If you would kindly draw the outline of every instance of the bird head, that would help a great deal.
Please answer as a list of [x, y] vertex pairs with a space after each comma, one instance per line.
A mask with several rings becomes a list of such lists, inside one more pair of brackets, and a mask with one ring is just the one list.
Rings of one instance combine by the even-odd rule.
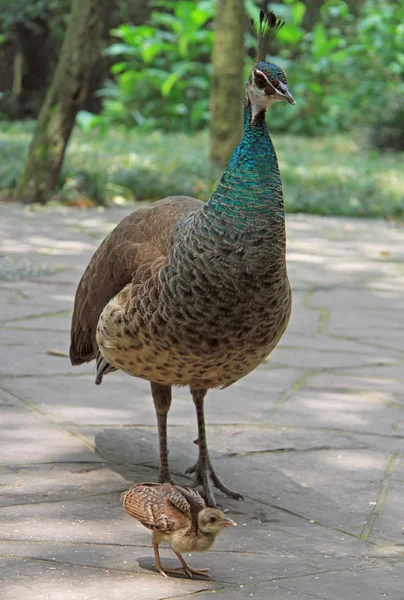
[[286, 75], [283, 69], [272, 63], [261, 61], [254, 66], [247, 83], [247, 93], [252, 106], [258, 106], [264, 111], [269, 105], [277, 100], [282, 100], [294, 105], [295, 101], [288, 88]]
[[248, 79], [246, 87], [246, 95], [252, 110], [252, 121], [254, 121], [256, 115], [265, 110], [273, 103], [278, 100], [282, 100], [294, 105], [295, 101], [288, 88], [286, 75], [283, 69], [276, 65], [266, 61], [266, 56], [270, 45], [277, 33], [284, 24], [271, 12], [266, 15], [262, 10], [260, 16], [259, 26], [256, 30], [257, 38], [257, 59]]
[[237, 524], [232, 520], [225, 516], [225, 514], [220, 509], [210, 508], [205, 508], [200, 511], [198, 515], [198, 523], [199, 529], [205, 533], [208, 533], [216, 535], [223, 529], [230, 526], [236, 526]]

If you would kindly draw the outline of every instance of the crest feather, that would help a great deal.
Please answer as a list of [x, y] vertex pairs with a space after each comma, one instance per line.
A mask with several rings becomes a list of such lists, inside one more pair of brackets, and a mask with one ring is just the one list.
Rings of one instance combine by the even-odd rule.
[[251, 21], [257, 40], [257, 55], [256, 62], [264, 61], [269, 50], [270, 46], [280, 29], [284, 26], [285, 22], [277, 18], [273, 11], [266, 14], [261, 9], [258, 27], [253, 19]]

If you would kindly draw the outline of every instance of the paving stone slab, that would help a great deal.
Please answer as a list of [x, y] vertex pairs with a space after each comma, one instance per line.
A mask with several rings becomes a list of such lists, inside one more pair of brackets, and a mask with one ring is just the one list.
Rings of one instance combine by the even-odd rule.
[[404, 526], [403, 509], [404, 487], [404, 453], [398, 454], [395, 455], [396, 460], [391, 473], [391, 477], [390, 481], [385, 483], [386, 491], [386, 495], [381, 499], [380, 506], [376, 509], [380, 509], [369, 536], [369, 540], [387, 540], [398, 548], [404, 553]]
[[387, 335], [382, 332], [378, 335], [374, 335], [373, 331], [372, 334], [367, 336], [365, 340], [368, 346], [372, 346], [380, 348], [385, 348], [399, 351], [401, 356], [404, 354], [403, 341], [403, 337], [402, 332], [395, 330], [390, 329]]
[[[114, 373], [105, 377], [101, 386], [94, 385], [94, 375], [73, 376], [35, 377], [8, 380], [7, 385], [11, 391], [58, 421], [65, 423], [118, 424], [155, 424], [156, 418], [150, 391], [150, 384], [145, 380]], [[209, 392], [206, 403], [206, 411], [208, 422], [225, 423], [259, 422], [262, 416], [293, 383], [298, 377], [299, 370], [274, 370], [263, 367], [263, 373], [267, 373], [267, 382], [264, 391], [260, 385], [254, 386], [252, 378], [234, 387], [224, 390], [213, 390]], [[183, 424], [195, 421], [195, 410], [189, 391], [185, 389], [176, 388], [173, 393], [174, 397], [170, 411], [170, 424]]]
[[32, 331], [54, 331], [65, 332], [66, 338], [69, 334], [71, 325], [71, 312], [69, 311], [62, 315], [38, 315], [33, 318], [27, 319], [23, 319], [16, 321], [12, 320], [5, 322], [3, 326], [9, 329]]
[[386, 598], [390, 600], [403, 600], [402, 571], [404, 562], [391, 562], [387, 559], [384, 564], [361, 570], [352, 570], [339, 573], [327, 573], [301, 578], [293, 582], [289, 581], [281, 584], [282, 588], [299, 597], [316, 599], [329, 600], [343, 597], [348, 599], [379, 600]]
[[5, 390], [1, 384], [0, 387], [0, 406], [3, 412], [3, 409], [16, 408], [20, 408], [20, 402], [12, 395]]
[[[349, 434], [323, 431], [313, 431], [308, 437], [306, 429], [299, 430], [270, 426], [254, 426], [210, 425], [207, 432], [211, 459], [227, 456], [245, 456], [251, 454], [291, 453], [302, 451], [312, 451], [336, 448], [368, 448], [369, 444], [365, 439], [359, 442]], [[69, 427], [90, 443], [104, 459], [115, 464], [110, 467], [115, 469], [117, 464], [129, 466], [136, 464], [158, 465], [158, 445], [157, 426], [146, 426], [132, 427], [76, 426]], [[193, 460], [196, 461], [198, 454], [197, 446], [192, 443], [196, 436], [196, 425], [172, 426], [168, 425], [169, 460], [172, 470], [184, 472]]]
[[72, 285], [71, 293], [67, 293], [67, 290], [61, 290], [59, 285], [52, 283], [45, 285], [39, 286], [37, 282], [31, 281], [14, 281], [6, 283], [0, 283], [0, 300], [2, 308], [0, 324], [13, 319], [22, 319], [29, 316], [36, 316], [48, 313], [54, 313], [60, 310], [71, 311], [72, 306], [74, 299], [74, 290]]
[[401, 404], [385, 402], [374, 394], [353, 393], [352, 391], [326, 390], [311, 389], [307, 386], [292, 393], [285, 403], [277, 411], [275, 417], [277, 423], [295, 426], [305, 426], [334, 429], [340, 429], [388, 435], [404, 435], [404, 416]]
[[[187, 561], [196, 568], [209, 568], [210, 582], [234, 585], [257, 583], [276, 577], [285, 577], [291, 573], [297, 576], [313, 574], [320, 570], [312, 556], [309, 561], [305, 556], [289, 554], [270, 554], [217, 552], [213, 550], [206, 554], [198, 553], [186, 554]], [[17, 543], [13, 542], [12, 547], [13, 555], [23, 558], [38, 559], [51, 564], [67, 564], [86, 567], [115, 569], [120, 571], [156, 575], [153, 566], [155, 562], [151, 544], [147, 547], [127, 547], [119, 546], [67, 544], [63, 545], [39, 544], [33, 542]], [[328, 560], [324, 559], [324, 568], [339, 570], [346, 568], [352, 561], [345, 558], [332, 558]], [[162, 548], [161, 553], [163, 567], [176, 568], [179, 562], [171, 550]], [[363, 559], [356, 560], [358, 565], [372, 562], [379, 559]], [[8, 548], [10, 544], [0, 543], [0, 554]]]
[[20, 505], [46, 501], [67, 500], [75, 497], [79, 498], [88, 494], [90, 489], [92, 494], [108, 493], [124, 487], [125, 483], [121, 477], [102, 463], [93, 461], [87, 462], [77, 460], [76, 462], [55, 464], [50, 463], [0, 467], [1, 495], [0, 506]]
[[361, 354], [345, 352], [338, 352], [318, 350], [312, 347], [302, 348], [290, 348], [280, 345], [271, 353], [271, 363], [275, 365], [280, 364], [309, 369], [312, 368], [321, 369], [342, 368], [371, 365], [377, 362], [381, 364], [385, 363], [387, 364], [395, 362], [393, 358], [385, 351], [380, 350], [376, 356], [368, 354]]
[[[308, 288], [319, 287], [332, 287], [336, 286], [347, 287], [357, 287], [362, 288], [367, 287], [369, 280], [380, 280], [399, 277], [401, 273], [398, 264], [381, 261], [370, 261], [359, 255], [355, 256], [347, 249], [342, 251], [333, 257], [327, 247], [319, 246], [316, 253], [311, 254], [306, 251], [306, 241], [304, 245], [299, 248], [289, 248], [287, 255], [289, 262], [288, 271], [292, 285], [305, 283]], [[401, 287], [402, 283], [398, 281], [391, 285], [391, 290], [397, 290]], [[385, 289], [384, 285], [379, 287]]]
[[[101, 494], [91, 489], [83, 490], [80, 496], [77, 490], [70, 498], [56, 499], [43, 498], [42, 502], [31, 502], [1, 508], [0, 539], [14, 543], [34, 541], [39, 544], [52, 544], [55, 548], [67, 544], [94, 544], [127, 547], [130, 554], [134, 547], [151, 550], [150, 532], [126, 514], [120, 501], [120, 493], [130, 485], [132, 481], [116, 486], [115, 490]], [[356, 538], [302, 517], [294, 516], [281, 507], [278, 499], [268, 494], [262, 502], [248, 498], [242, 503], [219, 495], [221, 503], [238, 524], [237, 528], [218, 537], [214, 548], [215, 552], [231, 553], [235, 562], [238, 554], [269, 555], [282, 558], [286, 556], [300, 556], [311, 564], [324, 567], [333, 559], [360, 560], [367, 557], [395, 556], [400, 548], [377, 547], [365, 542], [361, 543]], [[156, 479], [144, 468], [137, 471], [136, 481]]]
[[373, 377], [382, 380], [386, 379], [391, 380], [396, 380], [400, 382], [404, 382], [404, 363], [400, 364], [384, 365], [379, 365], [355, 367], [351, 370], [344, 369], [339, 372], [342, 374], [354, 375], [360, 377]]
[[[309, 439], [306, 430], [297, 433], [294, 429], [284, 431], [280, 428], [244, 428], [218, 425], [208, 428], [208, 437], [211, 458], [219, 472], [222, 468], [218, 461], [231, 456], [237, 465], [238, 457], [259, 456], [267, 456], [270, 462], [272, 454], [290, 454], [293, 461], [293, 453], [323, 451], [329, 449], [369, 448], [370, 444], [366, 439], [359, 441], [346, 434], [319, 431], [311, 432]], [[147, 465], [156, 468], [158, 464], [158, 440], [155, 426], [145, 427], [100, 428], [93, 426], [89, 428], [74, 427], [73, 430], [95, 447], [98, 454], [123, 476], [130, 479], [136, 471], [136, 465]], [[168, 428], [169, 463], [173, 473], [184, 475], [187, 468], [196, 461], [198, 455], [196, 446], [192, 443], [196, 435], [195, 426], [177, 426]]]
[[367, 396], [371, 396], [387, 403], [392, 402], [402, 402], [404, 395], [404, 386], [402, 381], [377, 375], [380, 369], [384, 370], [390, 368], [377, 366], [366, 374], [362, 374], [363, 370], [354, 369], [349, 372], [341, 371], [326, 372], [313, 375], [308, 382], [310, 387], [317, 390], [322, 390], [326, 389], [333, 390], [361, 392]]
[[[389, 455], [368, 450], [353, 450], [343, 449], [318, 452], [304, 452], [291, 455], [257, 455], [232, 459], [216, 459], [215, 465], [219, 473], [225, 473], [233, 488], [253, 498], [281, 507], [294, 513], [356, 535], [361, 533], [373, 508], [373, 502], [377, 501], [381, 485], [390, 457]], [[355, 504], [350, 500], [355, 497]]]
[[132, 544], [135, 538], [138, 543], [149, 546], [150, 542], [150, 533], [133, 519], [128, 521], [120, 499], [120, 493], [128, 487], [115, 478], [116, 486], [114, 491], [108, 491], [101, 495], [89, 487], [78, 497], [61, 501], [50, 502], [45, 498], [43, 502], [39, 502], [3, 507], [0, 512], [0, 539], [5, 540], [51, 542], [64, 544], [71, 543]]
[[[237, 587], [225, 587], [217, 589], [217, 596], [224, 600], [240, 600], [250, 598], [257, 600], [266, 600], [273, 598], [277, 600], [332, 600], [336, 598], [367, 600], [379, 600], [386, 597], [396, 600], [402, 600], [402, 594], [400, 569], [403, 563], [390, 563], [385, 564], [370, 565], [362, 569], [343, 570], [335, 573], [319, 573], [303, 577], [277, 578], [258, 585], [247, 585], [241, 584]], [[213, 594], [210, 590], [197, 595], [198, 600], [211, 600]]]
[[395, 314], [398, 310], [391, 313], [387, 313], [383, 311], [365, 311], [350, 309], [348, 308], [344, 310], [334, 308], [331, 313], [326, 328], [327, 333], [334, 335], [345, 335], [366, 340], [367, 336], [373, 337], [375, 336], [388, 338], [390, 330], [393, 333], [404, 333], [404, 325], [400, 324], [399, 314]]
[[232, 517], [238, 523], [240, 535], [236, 539], [232, 538], [231, 550], [239, 552], [256, 552], [280, 556], [287, 556], [291, 554], [297, 554], [303, 556], [313, 565], [328, 570], [333, 560], [346, 559], [347, 563], [358, 560], [363, 562], [370, 558], [374, 559], [381, 557], [399, 558], [404, 555], [404, 551], [401, 547], [376, 540], [368, 541], [361, 541], [355, 536], [318, 522], [305, 516], [299, 516], [280, 506], [278, 500], [268, 494], [267, 498], [261, 501], [248, 497], [242, 502], [226, 498], [224, 503]]
[[[20, 403], [7, 394], [6, 399], [6, 404], [1, 405], [0, 420], [0, 463], [4, 465], [12, 465], [36, 463], [83, 462], [99, 462], [101, 458], [93, 452], [76, 436], [44, 419], [39, 415], [21, 407]], [[0, 490], [3, 497], [4, 490]], [[0, 399], [2, 393], [0, 388]]]
[[117, 570], [113, 570], [94, 567], [74, 566], [33, 559], [15, 559], [6, 557], [0, 564], [3, 578], [2, 587], [2, 600], [14, 600], [26, 595], [32, 600], [128, 600], [168, 600], [210, 589], [213, 583], [178, 578], [163, 579], [160, 575], [138, 574]]
[[[382, 553], [341, 534], [291, 518], [295, 526], [290, 527], [290, 519], [276, 509], [275, 512], [280, 517], [263, 521], [245, 516], [238, 520], [240, 530], [227, 531], [219, 537], [213, 550], [206, 554], [193, 553], [186, 558], [198, 567], [209, 566], [212, 570], [212, 579], [230, 584], [238, 582], [245, 584], [287, 576], [300, 576], [319, 571], [339, 570], [371, 564], [383, 557]], [[57, 515], [59, 538], [51, 531], [52, 540], [46, 537], [47, 523], [43, 522], [44, 532], [39, 529], [32, 507], [16, 508], [21, 525], [16, 521], [15, 527], [0, 544], [0, 555], [10, 549], [12, 556], [34, 558], [72, 564], [140, 572], [145, 569], [152, 572], [153, 558], [150, 533], [127, 515], [118, 503], [110, 504], [116, 494], [97, 498], [97, 507], [102, 511], [95, 517], [83, 503], [71, 500], [59, 502]], [[171, 551], [162, 547], [162, 559], [168, 568], [176, 566], [176, 559]], [[105, 522], [103, 541], [99, 540], [98, 522]], [[250, 509], [256, 510], [254, 503], [250, 502]], [[233, 518], [237, 515], [230, 511]]]
[[[295, 301], [292, 307], [292, 311], [287, 331], [290, 333], [299, 333], [307, 336], [315, 334], [319, 326], [319, 313], [299, 304]], [[284, 337], [280, 343], [285, 343]]]
[[[94, 386], [94, 375], [89, 374], [78, 377], [66, 376], [20, 378], [7, 381], [7, 386], [16, 394], [60, 423], [89, 423], [128, 424], [135, 421], [142, 423], [155, 423], [155, 414], [151, 397], [149, 391], [150, 387], [147, 381], [128, 377], [115, 379], [113, 374], [104, 380], [102, 386]], [[177, 405], [178, 418], [185, 407], [173, 402], [173, 411]], [[116, 406], [113, 398], [119, 399]]]
[[[279, 368], [275, 367], [271, 356], [268, 360], [261, 364], [256, 370], [240, 380], [227, 389], [221, 390], [209, 390], [206, 401], [207, 409], [214, 404], [224, 403], [228, 409], [233, 409], [233, 404], [241, 393], [243, 398], [252, 408], [253, 403], [257, 402], [258, 396], [265, 403], [285, 394], [298, 381], [305, 375], [305, 369], [289, 367], [287, 368]], [[180, 388], [174, 388], [174, 396], [189, 394], [189, 392]]]
[[383, 452], [388, 452], [390, 456], [396, 453], [404, 453], [404, 436], [397, 435], [393, 436], [387, 436], [375, 434], [362, 434], [355, 432], [355, 439], [358, 443], [362, 443], [368, 448]]
[[63, 374], [77, 376], [81, 374], [93, 374], [95, 365], [86, 364], [78, 366], [72, 375], [70, 362], [68, 355], [69, 346], [65, 336], [51, 331], [34, 332], [30, 331], [7, 331], [1, 330], [0, 335], [5, 341], [7, 348], [0, 362], [0, 376], [10, 378], [37, 375], [48, 375]]
[[286, 349], [301, 349], [316, 348], [317, 351], [326, 352], [345, 352], [350, 356], [354, 354], [366, 357], [366, 358], [371, 356], [374, 362], [399, 361], [403, 361], [403, 343], [401, 337], [401, 343], [399, 347], [387, 347], [378, 344], [372, 345], [367, 338], [363, 341], [359, 339], [349, 339], [343, 336], [340, 337], [330, 336], [324, 333], [320, 334], [315, 332], [310, 335], [294, 332], [288, 329], [282, 339], [280, 347]]
[[401, 297], [386, 291], [374, 291], [368, 288], [360, 289], [356, 289], [336, 287], [330, 290], [315, 290], [310, 296], [309, 307], [319, 307], [326, 306], [338, 311], [342, 309], [355, 310], [360, 309], [364, 310], [363, 316], [373, 321], [374, 317], [366, 311], [376, 311], [379, 317], [378, 311], [386, 312], [385, 318], [389, 317], [399, 319], [398, 313], [404, 309], [404, 302]]

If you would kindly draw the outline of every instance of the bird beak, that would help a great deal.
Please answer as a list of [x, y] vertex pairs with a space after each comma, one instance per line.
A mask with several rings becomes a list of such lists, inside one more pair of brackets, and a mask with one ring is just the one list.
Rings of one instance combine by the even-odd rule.
[[280, 82], [276, 90], [279, 96], [280, 96], [286, 101], [292, 105], [295, 105], [296, 103], [292, 95], [289, 90], [288, 86], [284, 83]]
[[237, 526], [237, 523], [232, 520], [231, 519], [226, 517], [224, 520], [224, 526], [226, 527], [233, 526]]

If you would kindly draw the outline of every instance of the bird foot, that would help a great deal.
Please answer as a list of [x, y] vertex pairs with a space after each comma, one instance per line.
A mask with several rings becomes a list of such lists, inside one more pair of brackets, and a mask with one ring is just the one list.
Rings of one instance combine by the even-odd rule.
[[206, 499], [207, 505], [211, 507], [215, 507], [216, 503], [213, 492], [211, 482], [212, 479], [214, 486], [231, 498], [243, 500], [244, 499], [242, 495], [230, 489], [222, 483], [214, 470], [208, 456], [204, 461], [199, 457], [196, 464], [186, 470], [186, 473], [194, 473], [194, 477], [189, 487], [193, 487], [202, 486]]
[[209, 577], [209, 569], [207, 568], [199, 569], [195, 569], [187, 565], [187, 567], [180, 567], [167, 570], [167, 572], [172, 572], [173, 574], [177, 573], [177, 574], [182, 571], [183, 572], [191, 578], [192, 578], [193, 575], [205, 577]]
[[[192, 578], [193, 575], [204, 577], [209, 577], [208, 568], [199, 569], [195, 569], [187, 565], [187, 567], [182, 567], [167, 569], [157, 569], [163, 577], [167, 577], [167, 574], [176, 575], [183, 573], [185, 573], [188, 577]], [[153, 566], [157, 568], [155, 564]]]

